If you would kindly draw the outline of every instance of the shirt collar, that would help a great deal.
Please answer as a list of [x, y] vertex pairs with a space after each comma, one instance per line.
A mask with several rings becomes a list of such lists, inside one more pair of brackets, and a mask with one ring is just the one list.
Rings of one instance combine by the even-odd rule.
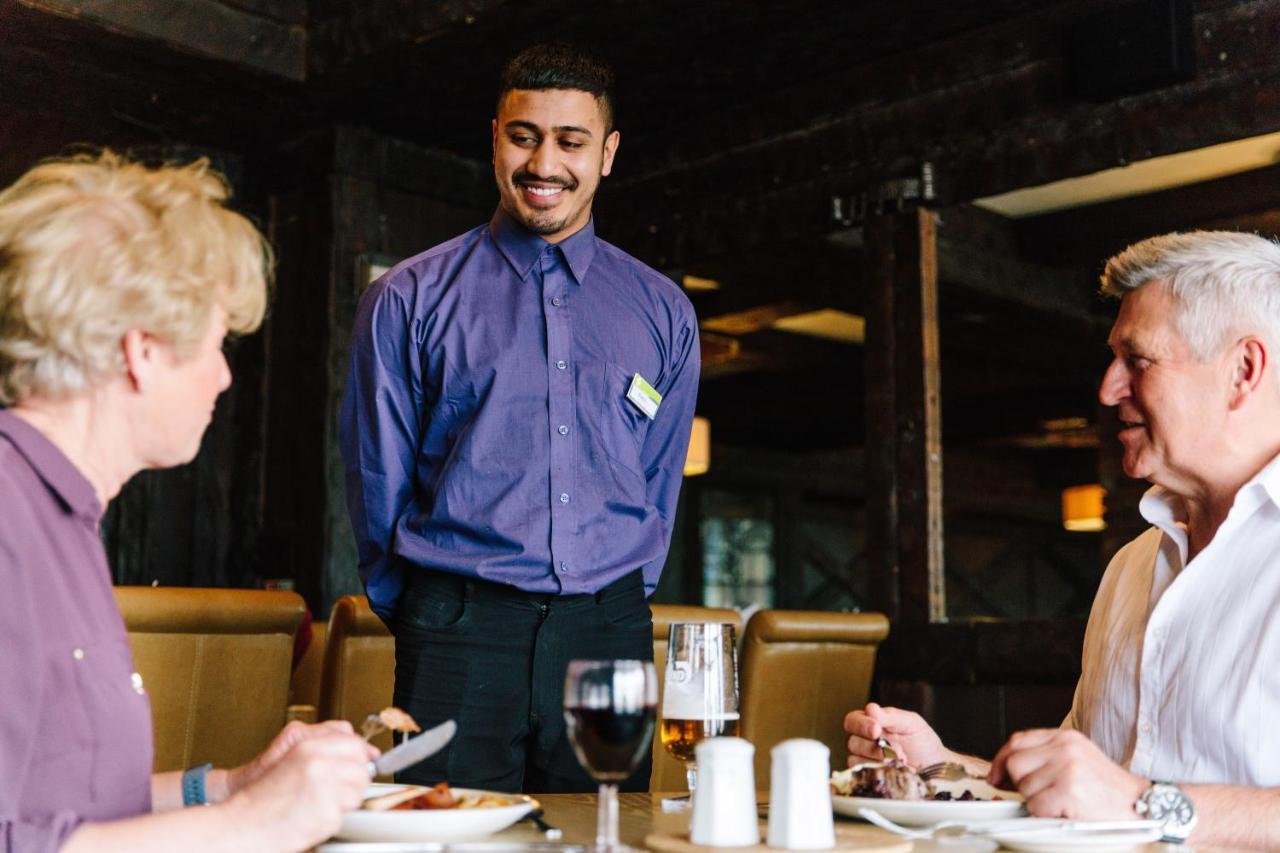
[[[551, 244], [516, 221], [499, 206], [490, 221], [489, 230], [494, 242], [520, 278], [525, 279], [541, 254]], [[581, 285], [594, 257], [596, 246], [593, 217], [584, 227], [558, 244], [576, 281]]]
[[68, 512], [88, 519], [96, 523], [102, 516], [102, 506], [92, 485], [74, 464], [41, 432], [11, 412], [0, 410], [0, 436], [4, 436], [24, 458]]
[[[1280, 507], [1280, 454], [1271, 460], [1240, 488], [1236, 495], [1228, 517], [1242, 511], [1249, 514], [1262, 503], [1267, 500]], [[1163, 486], [1153, 485], [1144, 495], [1139, 504], [1139, 511], [1148, 522], [1168, 532], [1175, 528], [1185, 527], [1187, 516], [1184, 500]]]

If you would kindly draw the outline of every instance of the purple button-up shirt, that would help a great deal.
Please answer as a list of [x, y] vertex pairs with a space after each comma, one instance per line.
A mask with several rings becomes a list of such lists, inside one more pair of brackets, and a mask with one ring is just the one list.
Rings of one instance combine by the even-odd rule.
[[[489, 223], [399, 264], [371, 286], [359, 303], [340, 439], [346, 466], [348, 502], [359, 550], [359, 568], [374, 610], [389, 620], [406, 572], [420, 566], [510, 584], [527, 591], [560, 594], [594, 592], [640, 567], [649, 593], [657, 583], [669, 543], [694, 408], [700, 364], [696, 319], [690, 301], [674, 283], [596, 236], [592, 224], [554, 246], [498, 211]], [[664, 395], [653, 420], [626, 398], [636, 373]]]
[[0, 609], [0, 851], [56, 851], [81, 822], [114, 820], [151, 811], [152, 734], [149, 702], [135, 676], [126, 631], [114, 599], [110, 574], [98, 531], [102, 508], [88, 480], [41, 433], [11, 413], [0, 411]]

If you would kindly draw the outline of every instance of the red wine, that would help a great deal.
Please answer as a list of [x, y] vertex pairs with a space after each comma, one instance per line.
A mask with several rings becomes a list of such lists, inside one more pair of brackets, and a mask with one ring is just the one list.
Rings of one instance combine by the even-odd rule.
[[597, 781], [621, 781], [629, 776], [645, 750], [650, 748], [655, 710], [654, 705], [632, 711], [620, 711], [609, 708], [567, 708], [565, 713], [569, 737], [579, 760]]

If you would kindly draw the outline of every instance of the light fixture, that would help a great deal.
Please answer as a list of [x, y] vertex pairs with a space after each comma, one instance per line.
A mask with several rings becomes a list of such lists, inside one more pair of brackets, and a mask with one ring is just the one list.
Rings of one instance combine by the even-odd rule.
[[704, 474], [708, 471], [710, 459], [710, 424], [708, 419], [704, 417], [694, 417], [692, 424], [691, 436], [683, 472], [685, 476], [694, 476]]
[[1104, 504], [1105, 490], [1101, 484], [1089, 484], [1065, 488], [1062, 492], [1062, 509], [1063, 525], [1066, 530], [1078, 532], [1094, 532], [1104, 530], [1106, 526], [1104, 515]]

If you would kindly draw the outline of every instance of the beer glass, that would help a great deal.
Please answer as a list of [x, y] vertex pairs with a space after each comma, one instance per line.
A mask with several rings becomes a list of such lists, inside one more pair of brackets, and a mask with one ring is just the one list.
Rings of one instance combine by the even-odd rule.
[[594, 661], [576, 660], [568, 663], [564, 694], [564, 710], [568, 735], [580, 763], [600, 785], [596, 840], [590, 851], [629, 851], [634, 850], [618, 841], [618, 814], [617, 785], [631, 774], [642, 756], [650, 747], [657, 701], [657, 672], [651, 662], [635, 660]]
[[667, 658], [664, 674], [664, 692], [661, 717], [661, 741], [670, 755], [685, 764], [689, 791], [693, 796], [697, 783], [697, 770], [693, 755], [696, 744], [704, 738], [739, 735], [739, 708], [734, 626], [728, 623], [676, 623], [671, 625]]

